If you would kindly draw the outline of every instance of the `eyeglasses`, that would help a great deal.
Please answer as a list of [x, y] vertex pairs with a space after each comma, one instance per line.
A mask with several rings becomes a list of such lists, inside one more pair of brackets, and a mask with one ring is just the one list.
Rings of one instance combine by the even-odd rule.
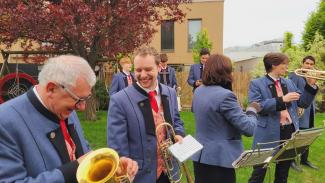
[[77, 106], [83, 103], [87, 103], [85, 102], [91, 98], [91, 94], [85, 97], [79, 97], [75, 94], [69, 89], [65, 86], [61, 84], [58, 85], [72, 97], [70, 98], [72, 98], [76, 101], [75, 106], [75, 107], [79, 107]]

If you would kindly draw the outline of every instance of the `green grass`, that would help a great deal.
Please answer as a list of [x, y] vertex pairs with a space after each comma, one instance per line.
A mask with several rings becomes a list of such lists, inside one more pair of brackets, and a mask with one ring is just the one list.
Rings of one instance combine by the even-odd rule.
[[[320, 167], [320, 171], [316, 171], [309, 168], [303, 166], [303, 173], [297, 173], [290, 169], [288, 183], [321, 183], [325, 182], [325, 173], [321, 173], [325, 171], [325, 135], [323, 134], [315, 141], [310, 150], [309, 160], [319, 167]], [[85, 121], [81, 112], [79, 115], [84, 132], [84, 133], [92, 148], [95, 149], [102, 147], [106, 147], [106, 127], [107, 111], [97, 113], [98, 121], [94, 122]], [[184, 122], [185, 129], [187, 134], [192, 134], [194, 137], [195, 131], [195, 123], [193, 114], [190, 112], [181, 112], [181, 117]], [[249, 168], [236, 169], [237, 183], [247, 183], [252, 170], [253, 169]], [[325, 118], [325, 113], [316, 114], [316, 127], [323, 127], [324, 124], [323, 121]], [[252, 142], [252, 138], [243, 137], [245, 149], [250, 149]], [[274, 176], [274, 165], [272, 165], [270, 169], [271, 171], [271, 175], [272, 181]], [[193, 172], [192, 163], [188, 160], [187, 164], [189, 167], [191, 172]], [[269, 178], [269, 174], [268, 172], [264, 182], [268, 182]]]

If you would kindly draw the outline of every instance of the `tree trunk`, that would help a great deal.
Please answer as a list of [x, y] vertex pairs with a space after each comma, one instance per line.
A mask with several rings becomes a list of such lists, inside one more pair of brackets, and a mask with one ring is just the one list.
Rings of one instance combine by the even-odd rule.
[[95, 91], [93, 90], [95, 90], [93, 87], [92, 92], [92, 97], [88, 100], [86, 104], [86, 108], [84, 114], [86, 120], [91, 121], [96, 121], [97, 119], [96, 115], [96, 111], [98, 103], [96, 99]]

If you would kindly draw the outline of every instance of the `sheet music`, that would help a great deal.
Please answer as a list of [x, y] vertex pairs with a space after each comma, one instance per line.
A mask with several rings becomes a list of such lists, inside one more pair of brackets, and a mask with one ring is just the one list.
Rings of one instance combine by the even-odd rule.
[[168, 148], [169, 150], [175, 158], [177, 158], [179, 162], [183, 162], [188, 159], [192, 156], [197, 152], [201, 150], [203, 147], [197, 140], [190, 135], [186, 135], [188, 136], [184, 137], [182, 143], [176, 143], [172, 145]]

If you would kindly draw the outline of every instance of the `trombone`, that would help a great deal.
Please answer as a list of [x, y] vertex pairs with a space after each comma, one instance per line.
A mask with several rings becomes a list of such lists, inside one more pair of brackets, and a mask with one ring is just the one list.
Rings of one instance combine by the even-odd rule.
[[318, 80], [323, 80], [324, 82], [325, 78], [325, 71], [322, 71], [310, 69], [305, 69], [299, 68], [301, 69], [296, 69], [294, 72], [296, 75], [308, 78], [312, 78]]
[[[80, 164], [77, 170], [76, 176], [79, 183], [105, 183], [109, 182], [122, 183], [131, 183], [126, 171], [119, 165], [119, 158], [118, 153], [114, 150], [110, 148], [103, 148], [90, 152]], [[124, 174], [120, 176], [115, 175], [118, 168], [121, 168]]]
[[194, 183], [194, 181], [190, 174], [188, 167], [183, 163], [179, 162], [176, 158], [175, 159], [168, 149], [175, 141], [175, 133], [173, 127], [169, 123], [165, 122], [160, 124], [156, 127], [156, 133], [157, 135], [160, 130], [164, 130], [166, 133], [166, 139], [161, 142], [158, 141], [158, 145], [162, 158], [164, 162], [165, 172], [169, 179], [171, 183], [180, 183], [182, 176], [182, 171], [183, 171], [186, 177], [187, 182], [190, 183]]

